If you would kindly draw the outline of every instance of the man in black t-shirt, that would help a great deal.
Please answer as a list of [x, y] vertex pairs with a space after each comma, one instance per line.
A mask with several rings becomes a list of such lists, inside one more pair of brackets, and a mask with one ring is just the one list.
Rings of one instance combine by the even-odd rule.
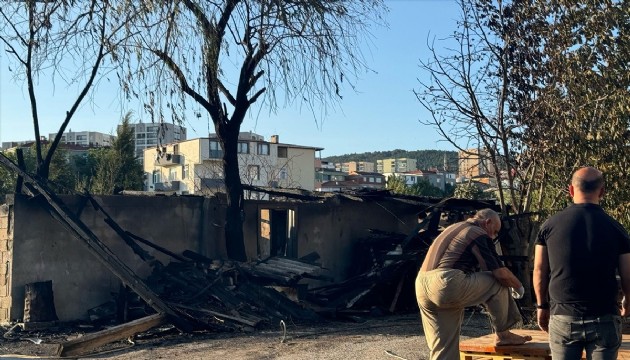
[[[574, 173], [569, 190], [574, 204], [550, 217], [540, 229], [535, 247], [534, 270], [533, 279], [537, 302], [537, 320], [540, 328], [549, 333], [549, 343], [553, 359], [581, 359], [585, 350], [589, 359], [616, 359], [621, 342], [621, 316], [626, 316], [629, 310], [630, 288], [630, 239], [625, 229], [598, 205], [604, 193], [603, 173], [592, 167], [583, 167]], [[617, 269], [620, 276], [624, 297], [620, 314], [618, 302], [619, 291], [616, 276]]]

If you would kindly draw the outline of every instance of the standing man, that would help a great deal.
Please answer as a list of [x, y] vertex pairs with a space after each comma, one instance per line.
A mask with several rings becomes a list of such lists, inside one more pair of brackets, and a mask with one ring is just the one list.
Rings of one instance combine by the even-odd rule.
[[416, 296], [420, 310], [425, 337], [430, 351], [430, 360], [459, 360], [459, 337], [465, 307], [484, 304], [490, 316], [493, 328], [496, 334], [495, 341], [497, 345], [518, 345], [532, 339], [528, 336], [521, 336], [513, 333], [508, 330], [522, 320], [518, 307], [510, 294], [510, 287], [517, 289], [522, 288], [521, 282], [500, 261], [493, 242], [501, 227], [501, 222], [497, 213], [489, 209], [484, 209], [477, 212], [472, 219], [456, 223], [445, 229], [434, 241], [430, 247], [415, 281]]
[[615, 272], [619, 272], [622, 290], [625, 296], [622, 302], [621, 317], [628, 313], [628, 300], [630, 296], [630, 238], [624, 228], [601, 208], [599, 204], [604, 194], [604, 182], [602, 173], [593, 167], [583, 167], [574, 172], [569, 190], [574, 204], [550, 217], [541, 228], [536, 241], [533, 279], [537, 302], [537, 320], [540, 328], [549, 334], [550, 347], [553, 359], [581, 359], [584, 350], [588, 359], [616, 359], [621, 342], [621, 320], [618, 302], [619, 291]]

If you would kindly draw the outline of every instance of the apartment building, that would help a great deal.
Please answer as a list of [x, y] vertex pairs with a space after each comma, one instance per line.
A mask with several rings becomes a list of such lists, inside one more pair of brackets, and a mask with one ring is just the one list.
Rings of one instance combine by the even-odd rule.
[[335, 179], [331, 179], [323, 182], [316, 187], [316, 191], [329, 192], [337, 192], [347, 190], [363, 190], [367, 189], [380, 190], [385, 189], [386, 185], [386, 180], [385, 176], [379, 173], [371, 172], [356, 172], [356, 171], [349, 174], [341, 173], [344, 174], [343, 178], [339, 177]]
[[[167, 123], [135, 123], [130, 125], [134, 132], [135, 146], [135, 152], [140, 161], [143, 162], [144, 150], [148, 148], [156, 148], [165, 144], [170, 144], [182, 141], [187, 139], [187, 133], [186, 128], [181, 126]], [[120, 130], [121, 125], [119, 125], [117, 130]]]
[[417, 160], [408, 158], [394, 158], [390, 159], [381, 159], [377, 160], [376, 168], [376, 172], [383, 174], [388, 173], [399, 173], [413, 171], [417, 170]]
[[[159, 153], [156, 148], [144, 149], [144, 170], [147, 175], [146, 187], [147, 191], [173, 191], [183, 194], [211, 194], [225, 191], [224, 177], [222, 161], [223, 151], [216, 135], [212, 134], [207, 138], [198, 138], [165, 145]], [[315, 183], [315, 153], [323, 148], [280, 143], [277, 135], [272, 136], [268, 142], [260, 135], [252, 133], [239, 133], [238, 152], [239, 167], [242, 183], [262, 187], [298, 188], [313, 191]]]
[[357, 172], [355, 171], [364, 172], [375, 172], [375, 164], [372, 162], [358, 161], [351, 161], [353, 162], [336, 163], [335, 166], [336, 170], [346, 173]]
[[474, 149], [466, 149], [468, 150], [458, 152], [459, 164], [458, 177], [464, 179], [470, 179], [482, 177], [488, 175], [487, 154], [484, 150]]
[[334, 181], [344, 181], [347, 174], [336, 169], [336, 165], [330, 162], [317, 159], [315, 161], [315, 190], [320, 191], [323, 183]]
[[[116, 138], [116, 136], [99, 132], [91, 131], [82, 131], [74, 132], [70, 129], [69, 131], [63, 133], [61, 138], [60, 143], [64, 144], [84, 146], [85, 147], [96, 147], [111, 146]], [[57, 135], [57, 133], [50, 133], [48, 140], [53, 141]]]

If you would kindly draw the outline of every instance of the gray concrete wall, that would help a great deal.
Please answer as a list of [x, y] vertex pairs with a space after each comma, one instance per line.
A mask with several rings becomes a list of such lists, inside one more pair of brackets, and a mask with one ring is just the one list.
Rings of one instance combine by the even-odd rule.
[[[57, 314], [62, 321], [81, 319], [87, 316], [87, 310], [112, 299], [111, 293], [119, 290], [120, 282], [87, 248], [82, 241], [74, 237], [45, 211], [36, 201], [16, 196], [14, 207], [13, 260], [10, 268], [12, 281], [9, 320], [21, 319], [23, 314], [24, 284], [52, 279]], [[177, 253], [187, 249], [196, 251], [210, 257], [220, 257], [220, 247], [215, 245], [215, 229], [203, 221], [216, 215], [217, 206], [212, 206], [212, 200], [196, 197], [148, 197], [106, 196], [96, 198], [113, 219], [124, 229]], [[81, 213], [81, 219], [94, 233], [105, 244], [131, 269], [144, 279], [152, 271], [104, 221], [102, 214], [87, 204]], [[72, 211], [78, 212], [80, 198], [76, 197], [62, 197]], [[171, 261], [169, 257], [146, 246], [141, 246], [165, 264]]]

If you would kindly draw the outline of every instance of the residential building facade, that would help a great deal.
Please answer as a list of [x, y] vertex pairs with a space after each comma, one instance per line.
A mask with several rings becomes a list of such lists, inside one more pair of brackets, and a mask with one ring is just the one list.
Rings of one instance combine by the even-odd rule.
[[[187, 139], [187, 132], [186, 128], [181, 126], [167, 123], [135, 123], [130, 125], [134, 131], [135, 153], [141, 162], [143, 162], [144, 150], [148, 148], [156, 148], [165, 144], [170, 144], [182, 141]], [[120, 131], [120, 124], [118, 128]]]
[[[224, 176], [222, 160], [223, 151], [217, 137], [213, 133], [207, 138], [198, 138], [165, 145], [158, 154], [157, 149], [145, 149], [144, 170], [147, 176], [146, 187], [147, 191], [172, 191], [183, 194], [210, 194], [225, 191]], [[278, 143], [278, 136], [272, 136], [271, 141], [265, 141], [262, 136], [251, 133], [241, 133], [239, 137], [238, 150], [239, 165], [242, 184], [264, 187], [298, 188], [313, 191], [315, 183], [315, 153], [323, 148]]]
[[[60, 143], [64, 144], [84, 146], [85, 147], [98, 147], [111, 146], [116, 138], [116, 136], [99, 132], [91, 131], [84, 131], [74, 132], [71, 130], [63, 133], [61, 138]], [[57, 133], [49, 133], [49, 140], [53, 141], [57, 135]]]
[[471, 179], [485, 176], [489, 173], [487, 163], [487, 154], [485, 151], [477, 149], [466, 149], [468, 150], [458, 152], [459, 164], [458, 169], [458, 177], [464, 179]]
[[376, 168], [374, 162], [356, 161], [340, 163], [335, 164], [335, 168], [339, 171], [346, 173], [357, 172], [355, 171], [364, 172], [375, 172]]
[[389, 159], [381, 159], [377, 160], [376, 168], [376, 172], [383, 174], [388, 173], [399, 173], [413, 171], [417, 170], [417, 160], [408, 158], [393, 158]]

